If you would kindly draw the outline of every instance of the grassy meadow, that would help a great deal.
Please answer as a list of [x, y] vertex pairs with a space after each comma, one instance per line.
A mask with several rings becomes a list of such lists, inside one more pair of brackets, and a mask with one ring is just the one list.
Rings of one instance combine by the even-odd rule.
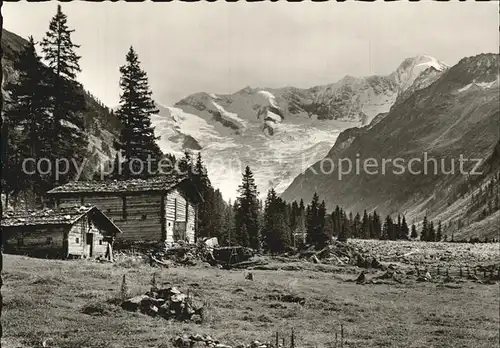
[[[163, 268], [154, 268], [140, 262], [99, 263], [85, 260], [66, 261], [37, 259], [12, 255], [4, 255], [3, 273], [2, 348], [42, 347], [44, 340], [46, 346], [64, 348], [145, 347], [172, 348], [171, 338], [184, 332], [208, 334], [223, 343], [232, 345], [247, 344], [255, 340], [273, 342], [276, 333], [286, 338], [285, 346], [289, 345], [290, 332], [293, 328], [296, 335], [296, 347], [335, 347], [335, 333], [343, 323], [345, 340], [344, 347], [444, 348], [449, 347], [491, 348], [497, 346], [499, 341], [499, 284], [483, 284], [459, 279], [451, 284], [438, 280], [427, 282], [408, 281], [402, 284], [388, 281], [378, 284], [360, 284], [350, 281], [356, 277], [360, 270], [353, 267], [328, 267], [303, 261], [294, 261], [295, 267], [281, 267], [278, 262], [274, 269], [252, 270], [254, 281], [245, 279], [246, 270], [224, 270], [204, 266]], [[203, 324], [178, 322], [125, 311], [115, 304], [125, 274], [131, 295], [142, 294], [149, 290], [153, 272], [160, 287], [172, 285], [206, 303], [208, 315]], [[274, 300], [272, 294], [289, 294], [305, 297], [305, 305]]]

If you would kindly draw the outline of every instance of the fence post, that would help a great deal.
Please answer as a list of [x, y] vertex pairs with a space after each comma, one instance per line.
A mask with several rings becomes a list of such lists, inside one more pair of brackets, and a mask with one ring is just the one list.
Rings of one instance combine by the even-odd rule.
[[291, 348], [294, 348], [295, 346], [295, 339], [294, 334], [294, 330], [292, 327], [291, 336]]
[[338, 334], [339, 333], [335, 332], [335, 348], [339, 347], [338, 346]]
[[461, 264], [460, 267], [459, 274], [462, 279], [463, 276], [463, 272]]
[[449, 277], [449, 265], [446, 269], [446, 276]]
[[279, 334], [280, 333], [276, 332], [276, 348], [279, 346]]
[[439, 277], [440, 273], [440, 266], [438, 263], [437, 268], [437, 274]]

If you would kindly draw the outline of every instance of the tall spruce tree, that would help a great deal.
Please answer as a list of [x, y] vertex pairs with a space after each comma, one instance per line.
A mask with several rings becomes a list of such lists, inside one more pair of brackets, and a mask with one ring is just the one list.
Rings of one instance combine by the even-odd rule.
[[361, 227], [362, 233], [361, 238], [365, 238], [366, 239], [370, 238], [370, 219], [368, 215], [366, 210], [364, 210], [362, 221], [362, 229]]
[[436, 235], [436, 241], [441, 241], [442, 237], [443, 239], [442, 230], [442, 225], [440, 220], [438, 223], [438, 225]]
[[236, 200], [235, 225], [235, 234], [236, 232], [238, 242], [243, 246], [247, 246], [260, 251], [259, 211], [258, 193], [253, 174], [249, 166], [247, 166], [242, 176], [242, 182], [238, 190], [239, 195]]
[[198, 237], [213, 237], [219, 230], [217, 220], [221, 217], [222, 211], [220, 211], [222, 202], [220, 202], [221, 196], [215, 193], [210, 181], [207, 170], [203, 162], [201, 152], [199, 152], [197, 156], [196, 161], [193, 166], [190, 154], [186, 153], [184, 157], [186, 169], [194, 185], [198, 190], [203, 198], [204, 202], [199, 205], [198, 214]]
[[353, 221], [353, 234], [354, 238], [358, 238], [362, 237], [362, 228], [361, 217], [359, 213], [356, 213], [356, 214]]
[[418, 234], [415, 224], [412, 224], [411, 228], [411, 232], [410, 236], [412, 239], [416, 239], [418, 236]]
[[307, 244], [313, 244], [317, 248], [321, 248], [321, 241], [322, 237], [320, 235], [324, 226], [324, 214], [321, 218], [321, 215], [325, 213], [320, 210], [320, 206], [318, 194], [314, 193], [311, 203], [308, 207], [308, 213], [306, 217], [306, 225], [307, 231], [306, 240]]
[[390, 216], [388, 215], [387, 215], [383, 225], [381, 237], [382, 240], [390, 240], [391, 238], [392, 231], [393, 227], [392, 224], [392, 220]]
[[276, 194], [275, 190], [271, 188], [268, 193], [265, 203], [264, 214], [264, 225], [262, 231], [262, 241], [265, 249], [272, 253], [277, 253], [284, 252], [289, 247], [291, 242], [290, 235], [290, 229], [286, 221], [286, 213], [287, 205]]
[[337, 240], [340, 242], [346, 242], [348, 238], [348, 234], [347, 232], [346, 225], [342, 220], [340, 227], [339, 234], [338, 232]]
[[[3, 154], [3, 159], [5, 166], [4, 177], [4, 189], [6, 193], [19, 191], [28, 189], [30, 195], [34, 195], [33, 200], [26, 197], [25, 202], [36, 203], [36, 197], [42, 196], [49, 187], [44, 177], [37, 173], [35, 166], [40, 158], [48, 158], [51, 154], [49, 130], [50, 130], [51, 105], [47, 97], [50, 93], [48, 83], [49, 71], [41, 62], [37, 54], [33, 37], [29, 37], [28, 45], [24, 48], [15, 64], [15, 68], [19, 73], [19, 77], [5, 88], [10, 92], [9, 107], [5, 108], [5, 120], [2, 131], [2, 138], [6, 143], [2, 144]], [[26, 159], [34, 159], [28, 162], [23, 170], [23, 161]]]
[[263, 247], [267, 250], [271, 250], [271, 235], [273, 232], [272, 228], [273, 226], [273, 217], [278, 213], [277, 200], [277, 195], [275, 190], [272, 188], [268, 190], [268, 191], [264, 207], [264, 220], [263, 224], [264, 224], [261, 235]]
[[408, 240], [409, 238], [409, 228], [407, 224], [405, 216], [403, 214], [399, 235], [399, 239]]
[[428, 237], [428, 241], [434, 242], [435, 240], [436, 242], [436, 233], [433, 221], [430, 221], [429, 228]]
[[[79, 64], [79, 60], [80, 58], [73, 49], [81, 47], [72, 42], [71, 35], [74, 31], [74, 30], [68, 28], [67, 21], [67, 17], [62, 11], [61, 5], [57, 5], [57, 14], [50, 20], [49, 30], [41, 43], [42, 51], [45, 55], [49, 67], [53, 69], [59, 79], [61, 77], [73, 80], [76, 78], [76, 74], [81, 71]], [[58, 84], [60, 81], [56, 81]]]
[[429, 241], [429, 228], [428, 223], [427, 216], [424, 216], [423, 222], [422, 224], [422, 228], [420, 236], [420, 240], [423, 241]]
[[380, 217], [380, 215], [374, 210], [373, 214], [372, 225], [372, 234], [371, 238], [374, 239], [381, 239], [382, 229], [382, 223]]
[[318, 209], [317, 223], [315, 235], [315, 242], [316, 248], [321, 249], [325, 247], [329, 243], [330, 237], [328, 233], [325, 228], [327, 215], [326, 212], [326, 205], [324, 201], [322, 201], [319, 206]]
[[[56, 15], [51, 19], [48, 30], [40, 45], [48, 66], [53, 72], [50, 77], [50, 92], [46, 96], [51, 103], [52, 114], [50, 132], [50, 140], [52, 164], [59, 158], [73, 159], [82, 163], [87, 153], [88, 138], [86, 133], [84, 120], [82, 112], [86, 109], [85, 97], [82, 87], [76, 80], [77, 73], [81, 72], [79, 61], [81, 57], [76, 54], [75, 49], [81, 47], [72, 42], [71, 35], [74, 31], [67, 26], [67, 16], [63, 13], [60, 5], [58, 5]], [[52, 171], [52, 182], [58, 179], [64, 182], [68, 180], [75, 174], [75, 169], [70, 166], [68, 173], [65, 177], [55, 178], [56, 171]]]
[[220, 245], [227, 246], [233, 244], [235, 239], [231, 240], [231, 236], [234, 236], [234, 208], [230, 200], [226, 206], [225, 206], [223, 215], [222, 226], [220, 231], [218, 235], [218, 241]]
[[[116, 113], [122, 124], [122, 130], [120, 135], [120, 139], [116, 146], [121, 153], [125, 161], [122, 170], [123, 177], [127, 178], [132, 177], [147, 177], [156, 174], [158, 163], [162, 156], [162, 154], [156, 142], [157, 139], [154, 133], [154, 128], [151, 124], [151, 115], [159, 112], [152, 98], [152, 93], [149, 88], [148, 79], [145, 71], [141, 69], [139, 58], [132, 46], [126, 56], [126, 64], [120, 67], [121, 78], [120, 79], [120, 87], [122, 91], [120, 98], [120, 104]], [[147, 164], [151, 163], [149, 170]]]

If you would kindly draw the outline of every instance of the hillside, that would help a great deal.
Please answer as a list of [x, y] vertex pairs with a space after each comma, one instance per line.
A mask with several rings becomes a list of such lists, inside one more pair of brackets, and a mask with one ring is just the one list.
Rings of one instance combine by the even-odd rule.
[[[404, 60], [391, 74], [384, 76], [356, 77], [347, 76], [335, 83], [303, 89], [293, 87], [273, 88], [246, 87], [232, 94], [218, 94], [202, 92], [190, 95], [170, 107], [159, 106], [160, 112], [153, 120], [161, 149], [165, 152], [181, 153], [186, 149], [202, 151], [204, 157], [211, 160], [207, 163], [213, 184], [221, 188], [226, 199], [235, 196], [242, 169], [247, 164], [255, 171], [257, 184], [263, 196], [271, 186], [281, 193], [300, 172], [325, 156], [342, 130], [355, 126], [361, 126], [376, 118], [379, 122], [397, 100], [404, 100], [408, 89], [416, 90], [426, 87], [430, 81], [447, 69], [447, 65], [429, 56], [417, 56]], [[413, 83], [418, 79], [418, 84]]]
[[[86, 176], [91, 176], [93, 170], [100, 164], [114, 158], [115, 151], [112, 144], [118, 135], [120, 124], [117, 118], [108, 107], [107, 107], [89, 92], [81, 87], [81, 93], [84, 94], [86, 102], [86, 110], [83, 115], [85, 123], [85, 129], [89, 137], [88, 151], [89, 151], [88, 162]], [[2, 64], [2, 70], [4, 77], [2, 84], [2, 94], [6, 102], [3, 107], [8, 107], [8, 93], [3, 89], [7, 84], [16, 80], [18, 74], [14, 67], [14, 62], [18, 59], [23, 47], [28, 43], [27, 40], [2, 28], [2, 36], [1, 43], [3, 51]]]
[[[465, 178], [457, 170], [455, 175], [443, 174], [441, 170], [434, 174], [434, 164], [430, 161], [427, 174], [413, 175], [407, 170], [401, 175], [394, 174], [393, 170], [400, 172], [393, 162], [386, 163], [386, 174], [382, 174], [382, 159], [403, 158], [405, 166], [413, 158], [423, 160], [424, 153], [438, 161], [438, 167], [444, 160], [446, 172], [451, 169], [451, 159], [455, 159], [457, 168], [460, 155], [467, 159], [486, 159], [490, 157], [499, 138], [499, 83], [498, 78], [499, 56], [495, 54], [483, 54], [462, 59], [459, 63], [445, 71], [436, 79], [436, 73], [426, 72], [434, 82], [422, 89], [415, 91], [405, 100], [401, 100], [392, 107], [389, 113], [375, 124], [363, 128], [344, 131], [325, 158], [337, 164], [339, 159], [350, 159], [354, 165], [356, 157], [362, 160], [372, 158], [377, 161], [379, 174], [371, 175], [361, 169], [360, 174], [352, 173], [343, 175], [339, 181], [338, 167], [329, 174], [314, 173], [320, 171], [320, 161], [296, 178], [281, 196], [288, 201], [304, 198], [308, 202], [313, 192], [317, 192], [330, 209], [338, 204], [350, 210], [376, 209], [383, 213], [407, 213], [410, 221], [422, 219], [425, 212], [432, 218], [449, 209], [452, 204], [452, 194]], [[454, 214], [448, 218], [449, 222], [464, 212], [457, 208]], [[415, 162], [414, 171], [423, 170], [422, 162]], [[470, 171], [474, 164], [466, 161], [465, 170]], [[422, 83], [417, 79], [415, 83]]]

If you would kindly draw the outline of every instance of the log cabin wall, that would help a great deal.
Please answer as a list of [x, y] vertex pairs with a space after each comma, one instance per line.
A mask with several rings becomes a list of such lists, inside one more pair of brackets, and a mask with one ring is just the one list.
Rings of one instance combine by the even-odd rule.
[[195, 207], [185, 196], [179, 189], [172, 189], [165, 197], [165, 202], [164, 204], [166, 208], [165, 214], [166, 226], [166, 243], [173, 243], [177, 241], [178, 237], [174, 232], [174, 228], [176, 225], [180, 228], [185, 230], [183, 235], [189, 242], [193, 243], [195, 235], [194, 231], [195, 229]]
[[104, 240], [104, 234], [90, 222], [88, 216], [83, 216], [73, 224], [69, 230], [68, 235], [68, 254], [72, 256], [77, 256], [90, 257], [94, 258], [100, 256], [105, 256], [107, 244]]
[[160, 192], [150, 192], [138, 194], [128, 194], [116, 193], [116, 195], [108, 194], [80, 194], [76, 197], [67, 196], [58, 198], [59, 206], [63, 208], [73, 206], [76, 204], [83, 204], [95, 206], [103, 212], [121, 229], [123, 233], [117, 235], [117, 240], [140, 241], [158, 241], [162, 240], [162, 200], [163, 194]]
[[186, 232], [188, 239], [192, 242], [196, 241], [195, 240], [195, 236], [196, 218], [196, 208], [193, 203], [189, 203], [188, 206], [188, 214]]
[[85, 232], [87, 228], [87, 224], [86, 219], [81, 218], [73, 224], [70, 228], [68, 232], [67, 239], [68, 243], [68, 255], [77, 256], [86, 256], [85, 249], [85, 245], [86, 241], [85, 236]]
[[64, 235], [64, 231], [68, 229], [63, 226], [53, 226], [47, 227], [41, 226], [35, 227], [31, 226], [27, 227], [7, 227], [3, 226], [3, 235], [4, 251], [8, 253], [26, 255], [45, 258], [50, 257], [60, 258], [65, 256], [63, 245]]

